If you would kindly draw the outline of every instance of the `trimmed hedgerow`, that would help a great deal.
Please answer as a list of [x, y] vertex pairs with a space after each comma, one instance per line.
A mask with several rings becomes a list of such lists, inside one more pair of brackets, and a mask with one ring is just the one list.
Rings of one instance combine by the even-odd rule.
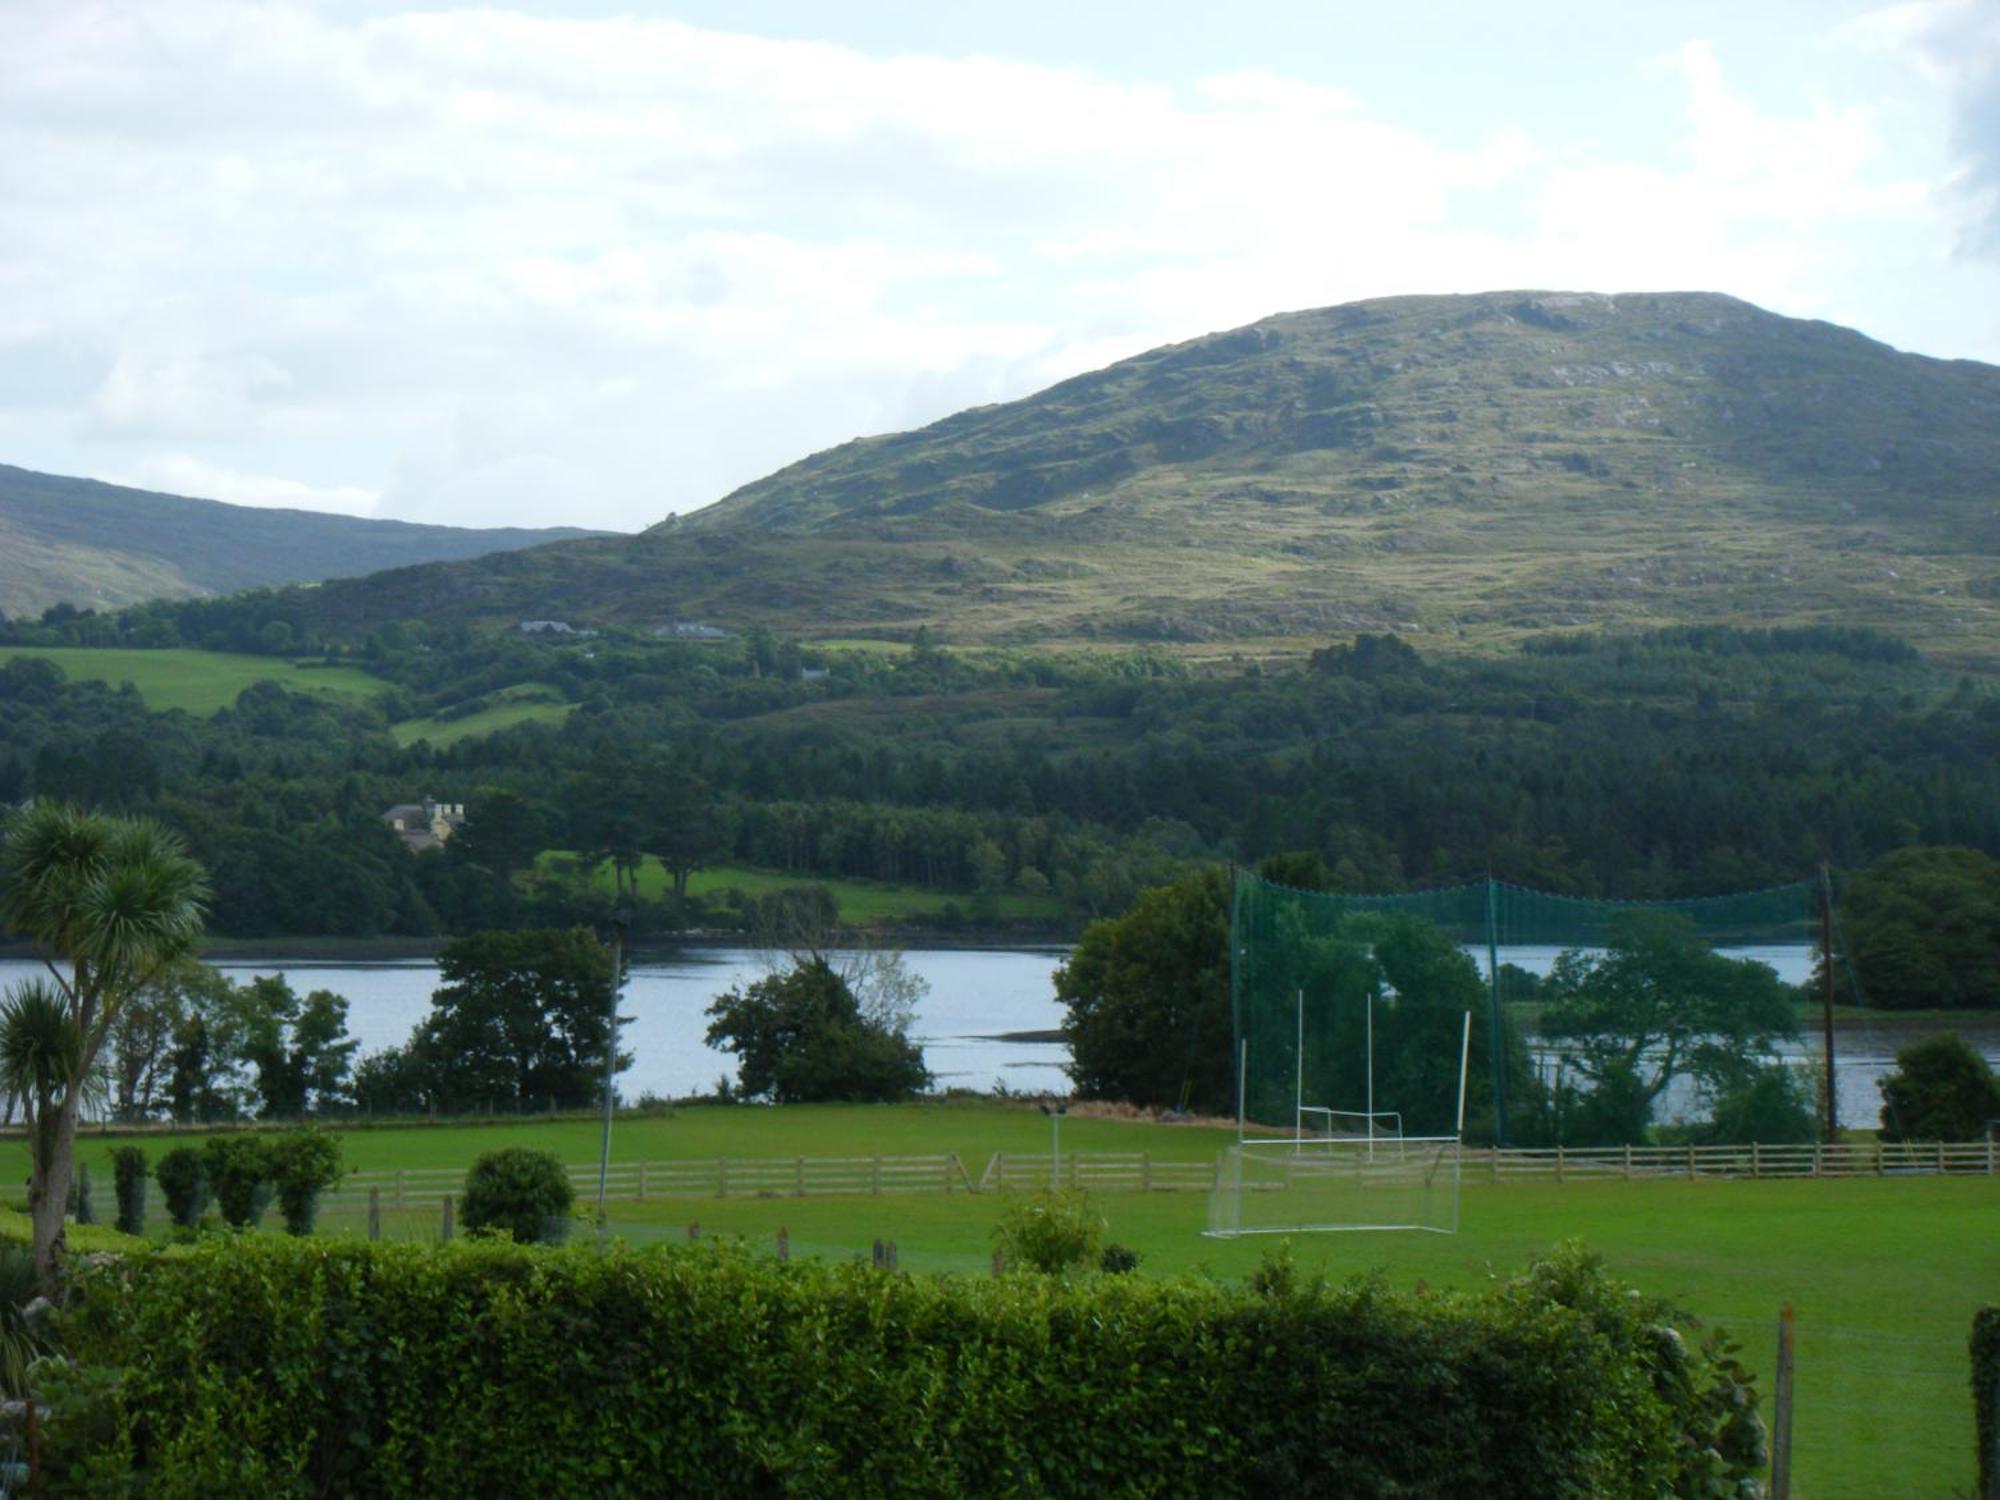
[[1754, 1396], [1723, 1345], [1691, 1346], [1660, 1305], [1630, 1294], [1572, 1251], [1487, 1294], [1416, 1297], [1370, 1283], [1269, 1294], [1197, 1280], [912, 1277], [855, 1266], [768, 1262], [728, 1248], [548, 1250], [483, 1238], [434, 1247], [246, 1236], [87, 1270], [64, 1333], [81, 1369], [123, 1372], [48, 1414], [43, 1439], [49, 1473], [132, 1468], [131, 1489], [149, 1495], [514, 1493], [578, 1494], [765, 1493], [1342, 1495], [1473, 1493], [1489, 1498], [1731, 1496], [1763, 1459]]
[[147, 1192], [148, 1160], [145, 1152], [139, 1147], [127, 1145], [114, 1149], [113, 1157], [117, 1207], [117, 1228], [128, 1235], [143, 1235]]

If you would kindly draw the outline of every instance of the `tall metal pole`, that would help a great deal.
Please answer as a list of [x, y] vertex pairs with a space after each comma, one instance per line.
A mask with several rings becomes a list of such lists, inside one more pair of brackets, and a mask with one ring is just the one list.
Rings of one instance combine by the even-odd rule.
[[1486, 913], [1489, 967], [1489, 1044], [1496, 1145], [1504, 1146], [1509, 1142], [1504, 1085], [1504, 1057], [1499, 963], [1497, 947], [1497, 885], [1489, 871], [1486, 883], [1487, 891]]
[[605, 1220], [618, 1036], [618, 1007], [622, 982], [622, 946], [623, 920], [616, 922], [613, 930], [612, 961], [608, 984], [607, 1037], [603, 1088], [600, 1168], [596, 1201], [596, 1215], [600, 1226]]
[[1833, 1145], [1838, 1142], [1838, 1108], [1835, 1063], [1834, 1015], [1835, 979], [1832, 934], [1832, 886], [1828, 866], [1823, 862], [1820, 868], [1821, 922], [1821, 953], [1823, 976], [1823, 1032], [1826, 1104], [1824, 1130], [1826, 1144]]
[[1303, 1082], [1304, 1060], [1304, 1025], [1303, 988], [1297, 990], [1297, 1035], [1295, 1065], [1295, 1117], [1294, 1140], [1295, 1144], [1302, 1139]]
[[1373, 993], [1372, 988], [1366, 995], [1365, 1022], [1366, 1071], [1366, 1094], [1368, 1157], [1372, 1162], [1375, 1130], [1373, 1075], [1372, 1009]]
[[1248, 1044], [1246, 1039], [1239, 1047], [1238, 1133], [1239, 1145], [1245, 1140], [1247, 1112], [1247, 1062]]

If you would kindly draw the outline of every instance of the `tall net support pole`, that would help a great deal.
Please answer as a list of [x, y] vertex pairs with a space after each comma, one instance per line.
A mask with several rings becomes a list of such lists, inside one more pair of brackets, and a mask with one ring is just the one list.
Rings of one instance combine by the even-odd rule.
[[1469, 1061], [1469, 1049], [1472, 1015], [1469, 1010], [1464, 1013], [1461, 1043], [1461, 1062], [1457, 1100], [1455, 1133], [1461, 1142], [1463, 1137]]
[[1823, 862], [1819, 871], [1821, 930], [1821, 963], [1823, 975], [1823, 1036], [1826, 1104], [1824, 1127], [1825, 1143], [1831, 1145], [1838, 1143], [1838, 1115], [1835, 1064], [1834, 1014], [1835, 984], [1832, 931], [1833, 909], [1830, 870]]
[[1295, 1071], [1295, 1117], [1294, 1140], [1299, 1141], [1303, 1136], [1304, 1009], [1303, 988], [1297, 991]]
[[1248, 1057], [1249, 1045], [1246, 1039], [1239, 1046], [1238, 1132], [1239, 1145], [1246, 1137], [1246, 1112]]
[[1486, 919], [1489, 974], [1489, 1044], [1494, 1113], [1495, 1145], [1506, 1146], [1508, 1137], [1504, 1084], [1503, 1032], [1498, 941], [1497, 884], [1489, 873], [1486, 882]]
[[1375, 1132], [1374, 1059], [1372, 1021], [1373, 997], [1372, 990], [1367, 997], [1365, 1005], [1366, 1094], [1368, 1157], [1373, 1161]]

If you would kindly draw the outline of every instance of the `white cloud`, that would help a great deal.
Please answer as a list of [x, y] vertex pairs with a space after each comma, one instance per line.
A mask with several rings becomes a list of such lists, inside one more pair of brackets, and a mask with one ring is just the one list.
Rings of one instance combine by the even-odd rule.
[[[1719, 287], [1797, 312], [1867, 314], [1869, 279], [1926, 259], [1946, 223], [1938, 187], [1886, 168], [1878, 119], [1850, 106], [1774, 113], [1734, 89], [1721, 59], [1697, 42], [1672, 59], [1689, 103], [1645, 160], [1606, 155], [1586, 140], [1538, 141], [1504, 121], [1455, 144], [1393, 119], [1369, 99], [1271, 69], [1220, 73], [1184, 90], [990, 57], [886, 56], [632, 17], [578, 21], [490, 8], [341, 19], [312, 5], [192, 0], [149, 6], [29, 0], [0, 10], [0, 369], [0, 434], [48, 429], [46, 389], [75, 392], [45, 450], [95, 471], [182, 472], [197, 493], [321, 495], [413, 519], [638, 525], [701, 503], [820, 446], [1017, 394], [1114, 356], [1284, 309], [1369, 295], [1523, 285]], [[44, 371], [34, 422], [9, 395], [30, 381]]]
[[234, 471], [183, 453], [154, 454], [119, 472], [102, 476], [109, 482], [161, 492], [217, 500], [236, 505], [325, 511], [363, 517], [375, 515], [378, 493], [358, 486], [313, 487], [293, 480]]

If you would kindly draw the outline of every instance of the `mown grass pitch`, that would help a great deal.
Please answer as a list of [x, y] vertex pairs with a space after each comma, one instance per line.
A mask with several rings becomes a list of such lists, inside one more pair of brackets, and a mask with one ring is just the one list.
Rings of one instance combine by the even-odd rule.
[[[1577, 1238], [1602, 1254], [1617, 1275], [1735, 1333], [1768, 1392], [1779, 1306], [1790, 1301], [1798, 1313], [1795, 1495], [1810, 1500], [1969, 1495], [1975, 1477], [1966, 1336], [1976, 1307], [2000, 1300], [2000, 1179], [1919, 1177], [1818, 1181], [1484, 1182], [1471, 1175], [1464, 1190], [1459, 1234], [1302, 1235], [1291, 1242], [1301, 1269], [1337, 1278], [1379, 1272], [1395, 1287], [1461, 1288], [1513, 1272], [1558, 1241]], [[960, 1153], [975, 1180], [991, 1151], [1046, 1152], [1049, 1124], [1031, 1105], [940, 1101], [899, 1107], [685, 1107], [670, 1118], [620, 1119], [614, 1131], [614, 1158], [629, 1161], [700, 1157]], [[903, 1270], [988, 1274], [998, 1197], [957, 1193], [843, 1198], [696, 1198], [612, 1203], [613, 1231], [637, 1242], [686, 1241], [688, 1224], [768, 1249], [783, 1226], [795, 1255], [865, 1255], [875, 1239], [895, 1240]], [[1241, 1277], [1276, 1245], [1271, 1238], [1207, 1240], [1203, 1193], [1105, 1194], [1097, 1198], [1111, 1237], [1143, 1252], [1142, 1273]], [[596, 1160], [597, 1125], [578, 1119], [519, 1124], [371, 1129], [346, 1133], [348, 1165], [362, 1169], [458, 1167], [497, 1144], [542, 1144], [573, 1164]], [[1064, 1151], [1152, 1151], [1159, 1159], [1210, 1160], [1229, 1131], [1070, 1117], [1062, 1126]], [[101, 1211], [109, 1217], [111, 1136], [86, 1140]], [[391, 1217], [390, 1234], [436, 1235], [436, 1206]], [[324, 1233], [360, 1233], [358, 1215], [328, 1216]], [[2, 1170], [26, 1171], [17, 1139]], [[154, 1135], [140, 1141], [154, 1157], [174, 1142]]]

